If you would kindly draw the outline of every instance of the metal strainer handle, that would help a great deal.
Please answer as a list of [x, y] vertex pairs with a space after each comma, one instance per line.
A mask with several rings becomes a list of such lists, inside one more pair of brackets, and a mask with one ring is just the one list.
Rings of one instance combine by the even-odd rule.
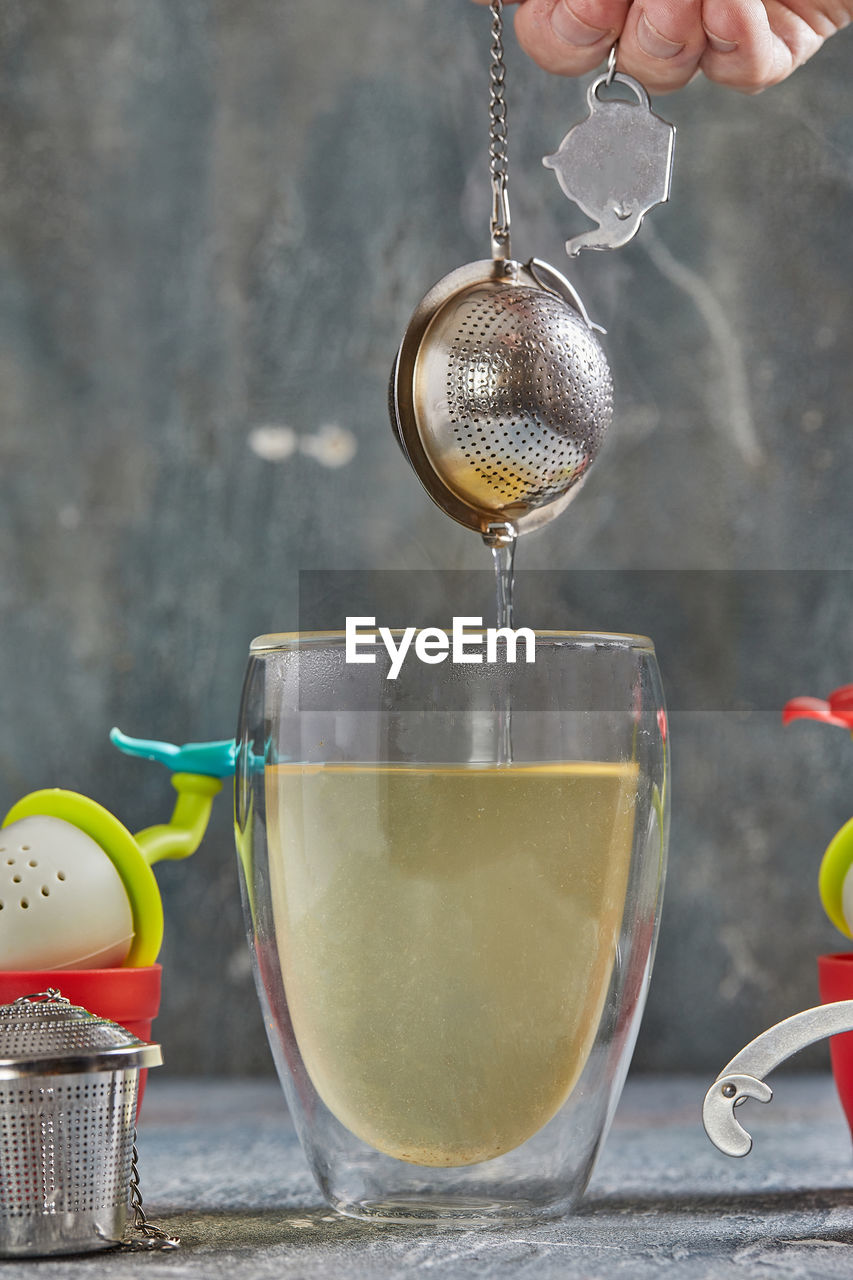
[[735, 1115], [735, 1109], [748, 1098], [768, 1103], [774, 1094], [763, 1078], [793, 1055], [822, 1039], [853, 1030], [853, 999], [817, 1006], [794, 1015], [771, 1027], [746, 1045], [722, 1070], [707, 1092], [703, 1104], [702, 1118], [706, 1133], [717, 1148], [729, 1156], [745, 1156], [752, 1149], [752, 1139]]

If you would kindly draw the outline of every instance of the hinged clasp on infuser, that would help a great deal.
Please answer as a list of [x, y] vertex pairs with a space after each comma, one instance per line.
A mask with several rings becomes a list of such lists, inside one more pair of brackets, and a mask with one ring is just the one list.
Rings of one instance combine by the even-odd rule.
[[512, 547], [518, 536], [516, 528], [508, 521], [489, 522], [482, 531], [482, 538], [487, 547], [492, 549]]
[[492, 175], [492, 213], [490, 222], [492, 258], [497, 261], [506, 260], [511, 257], [510, 238], [511, 219], [506, 176], [503, 172]]

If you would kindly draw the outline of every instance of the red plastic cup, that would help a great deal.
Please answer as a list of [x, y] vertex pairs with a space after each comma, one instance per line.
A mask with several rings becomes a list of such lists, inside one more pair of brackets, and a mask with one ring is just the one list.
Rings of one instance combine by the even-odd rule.
[[[53, 987], [74, 1004], [83, 1007], [93, 1014], [115, 1021], [143, 1041], [150, 1041], [152, 1024], [160, 1006], [162, 966], [156, 964], [148, 967], [77, 970], [0, 971], [0, 1004], [7, 1004], [22, 996], [32, 995]], [[148, 1072], [143, 1068], [140, 1072], [137, 1111], [141, 1103]]]
[[[853, 1000], [853, 952], [822, 955], [818, 957], [818, 975], [821, 1003], [832, 1003], [844, 1000]], [[853, 1031], [833, 1036], [829, 1042], [832, 1067], [837, 1091], [853, 1136]]]

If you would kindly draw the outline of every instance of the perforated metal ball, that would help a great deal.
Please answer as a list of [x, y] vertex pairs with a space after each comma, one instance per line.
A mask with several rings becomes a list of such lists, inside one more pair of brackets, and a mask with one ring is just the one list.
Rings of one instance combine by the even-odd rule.
[[416, 372], [416, 403], [419, 433], [431, 466], [464, 502], [493, 510], [497, 518], [538, 508], [565, 495], [582, 478], [599, 451], [612, 417], [612, 384], [607, 361], [598, 339], [577, 311], [550, 291], [491, 281], [455, 295], [438, 312], [427, 330], [419, 353]]

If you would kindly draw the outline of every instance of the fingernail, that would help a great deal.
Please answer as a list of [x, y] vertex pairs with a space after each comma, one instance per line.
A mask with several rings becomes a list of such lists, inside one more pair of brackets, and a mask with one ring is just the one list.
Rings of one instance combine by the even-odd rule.
[[718, 53], [727, 53], [735, 51], [738, 47], [738, 42], [725, 40], [715, 35], [705, 27], [705, 35], [712, 50]]
[[562, 40], [575, 46], [584, 47], [590, 46], [602, 39], [608, 34], [608, 29], [598, 29], [581, 20], [570, 8], [565, 0], [559, 0], [552, 13], [551, 20], [552, 27], [556, 35]]
[[637, 41], [643, 51], [650, 56], [659, 59], [666, 59], [674, 57], [684, 49], [685, 44], [672, 41], [663, 36], [649, 21], [643, 12], [638, 20], [636, 36]]

